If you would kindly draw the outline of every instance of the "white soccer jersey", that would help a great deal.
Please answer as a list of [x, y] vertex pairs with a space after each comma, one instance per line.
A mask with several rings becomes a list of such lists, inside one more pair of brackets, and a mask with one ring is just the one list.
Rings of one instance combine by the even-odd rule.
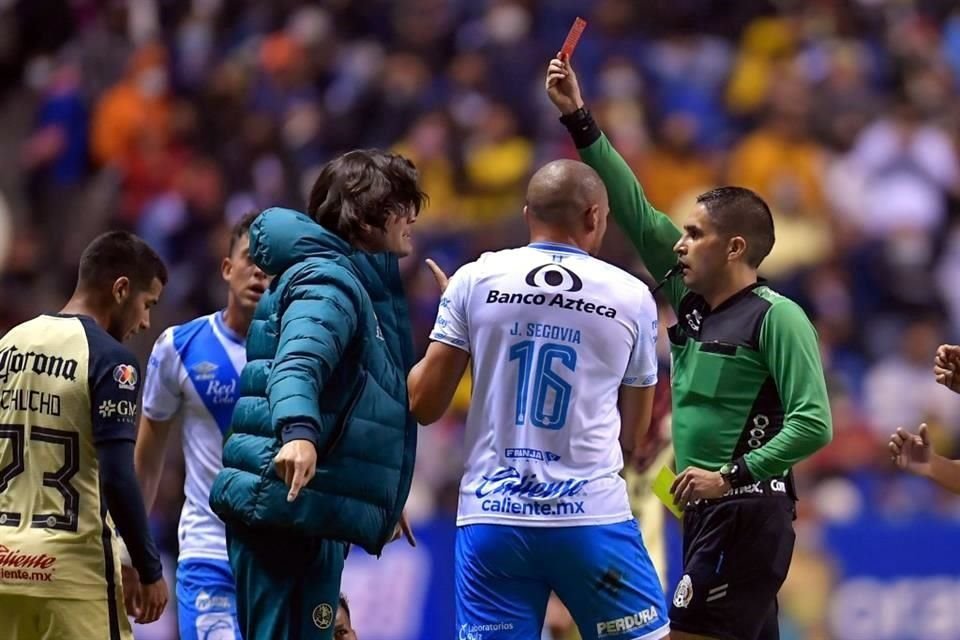
[[166, 330], [157, 340], [150, 357], [144, 386], [143, 413], [152, 420], [166, 420], [177, 417], [182, 425], [182, 440], [185, 463], [185, 498], [178, 529], [179, 559], [200, 558], [227, 560], [224, 525], [209, 507], [210, 490], [215, 477], [222, 468], [223, 436], [228, 430], [239, 387], [239, 375], [246, 362], [244, 339], [228, 328], [223, 321], [221, 311]]
[[648, 288], [635, 277], [572, 246], [536, 242], [526, 247], [485, 254], [456, 272], [442, 298], [431, 338], [471, 353], [473, 388], [466, 430], [467, 461], [460, 489], [457, 525], [485, 523], [537, 526], [561, 526], [616, 523], [632, 518], [625, 483], [619, 475], [623, 462], [619, 439], [621, 425], [618, 403], [620, 385], [651, 386], [657, 382], [657, 309]]

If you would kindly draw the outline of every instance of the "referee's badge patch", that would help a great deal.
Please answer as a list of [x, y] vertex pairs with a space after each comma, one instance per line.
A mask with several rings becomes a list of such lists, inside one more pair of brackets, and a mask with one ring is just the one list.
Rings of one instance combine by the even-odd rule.
[[678, 608], [687, 608], [693, 597], [693, 588], [692, 581], [688, 573], [682, 577], [682, 578], [677, 587], [673, 600], [673, 605]]

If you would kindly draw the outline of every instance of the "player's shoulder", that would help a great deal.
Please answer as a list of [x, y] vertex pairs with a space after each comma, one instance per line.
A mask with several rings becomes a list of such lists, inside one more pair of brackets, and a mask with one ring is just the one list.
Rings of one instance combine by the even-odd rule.
[[506, 272], [515, 267], [521, 256], [516, 249], [504, 249], [502, 250], [484, 252], [474, 260], [458, 267], [451, 277], [464, 284], [488, 276]]
[[499, 250], [483, 252], [477, 259], [460, 267], [458, 271], [466, 270], [466, 273], [475, 274], [490, 271], [502, 270], [506, 268], [516, 267], [519, 260], [523, 260], [527, 252], [525, 247], [519, 248], [508, 248]]
[[4, 342], [14, 340], [19, 337], [28, 334], [33, 334], [45, 330], [46, 326], [45, 319], [49, 317], [44, 315], [40, 315], [33, 318], [21, 322], [7, 330], [0, 339]]
[[161, 333], [156, 342], [156, 346], [178, 352], [183, 351], [196, 337], [212, 331], [212, 314], [206, 314], [183, 323], [171, 326]]
[[591, 256], [585, 260], [585, 264], [590, 271], [591, 279], [603, 285], [608, 293], [626, 302], [637, 304], [648, 302], [653, 303], [653, 297], [647, 284], [631, 273], [622, 268], [598, 258]]
[[605, 278], [611, 278], [617, 284], [621, 284], [629, 288], [632, 292], [649, 293], [649, 288], [645, 283], [633, 274], [626, 270], [614, 264], [593, 256], [590, 256], [588, 264]]
[[129, 348], [111, 335], [102, 327], [91, 318], [81, 317], [79, 319], [85, 333], [91, 360], [91, 372], [94, 376], [103, 369], [114, 369], [114, 375], [126, 378], [136, 377], [135, 373], [131, 374], [129, 369], [139, 371], [139, 366], [137, 358]]

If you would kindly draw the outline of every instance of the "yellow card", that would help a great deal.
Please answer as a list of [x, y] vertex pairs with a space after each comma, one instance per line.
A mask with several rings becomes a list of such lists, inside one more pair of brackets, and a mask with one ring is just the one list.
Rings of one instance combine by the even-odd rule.
[[676, 474], [666, 464], [660, 471], [654, 481], [652, 487], [654, 493], [677, 518], [682, 518], [682, 511], [679, 506], [675, 504], [673, 496], [670, 492], [670, 488], [676, 478]]

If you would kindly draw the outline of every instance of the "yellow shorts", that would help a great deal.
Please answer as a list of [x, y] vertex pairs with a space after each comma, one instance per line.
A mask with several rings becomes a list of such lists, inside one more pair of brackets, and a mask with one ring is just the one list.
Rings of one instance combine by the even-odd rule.
[[91, 600], [59, 599], [0, 594], [0, 618], [3, 622], [3, 637], [15, 640], [133, 640], [131, 625], [126, 616], [123, 603], [119, 598], [111, 607], [108, 600]]

